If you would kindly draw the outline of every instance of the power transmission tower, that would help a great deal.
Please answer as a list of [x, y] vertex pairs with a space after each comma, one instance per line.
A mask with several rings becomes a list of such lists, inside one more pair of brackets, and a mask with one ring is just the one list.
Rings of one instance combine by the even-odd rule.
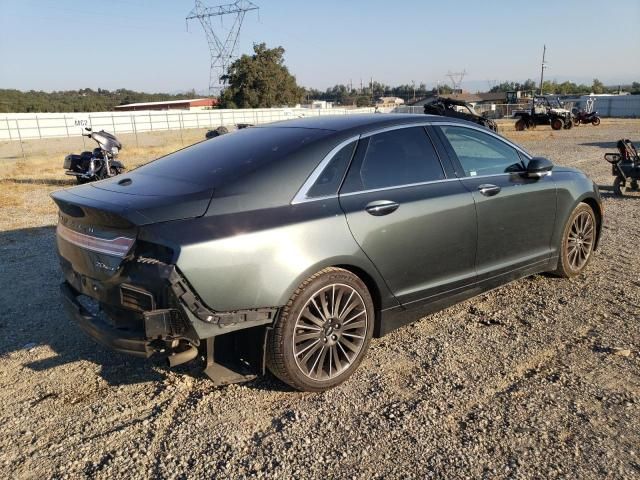
[[[233, 3], [211, 7], [206, 7], [202, 0], [195, 0], [195, 6], [186, 18], [187, 26], [189, 20], [195, 19], [199, 20], [205, 32], [209, 48], [210, 56], [209, 94], [218, 96], [224, 88], [226, 83], [221, 77], [226, 74], [229, 66], [236, 55], [238, 38], [245, 14], [249, 11], [259, 9], [259, 7], [248, 0], [237, 0]], [[223, 15], [233, 15], [233, 21], [231, 27], [227, 30], [223, 29], [222, 19]], [[212, 24], [214, 17], [221, 17], [220, 30], [218, 34]]]
[[460, 86], [464, 78], [467, 74], [466, 70], [461, 71], [463, 72], [453, 72], [449, 71], [448, 70], [447, 75], [450, 79], [453, 85], [454, 92], [455, 94], [457, 90], [461, 90]]

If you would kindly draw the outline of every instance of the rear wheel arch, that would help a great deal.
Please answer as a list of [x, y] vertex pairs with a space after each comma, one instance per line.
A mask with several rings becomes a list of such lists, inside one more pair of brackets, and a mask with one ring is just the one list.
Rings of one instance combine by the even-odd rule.
[[333, 267], [349, 271], [361, 279], [366, 286], [373, 301], [375, 314], [374, 321], [374, 337], [379, 337], [380, 328], [382, 304], [382, 299], [380, 289], [375, 279], [364, 270], [358, 267], [347, 264], [338, 264]]

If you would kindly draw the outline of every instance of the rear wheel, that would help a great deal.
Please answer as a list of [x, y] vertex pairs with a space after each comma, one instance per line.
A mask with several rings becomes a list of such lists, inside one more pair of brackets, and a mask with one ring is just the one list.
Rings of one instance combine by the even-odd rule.
[[629, 195], [633, 197], [640, 195], [640, 185], [637, 180], [631, 180], [627, 186], [627, 182], [622, 176], [617, 176], [614, 180], [613, 186], [613, 190], [615, 195], [620, 196]]
[[334, 387], [347, 379], [358, 366], [364, 357], [373, 333], [374, 311], [372, 298], [362, 280], [349, 271], [337, 268], [327, 268], [307, 279], [296, 291], [281, 313], [267, 341], [267, 366], [275, 376], [298, 390], [319, 392]]
[[574, 126], [579, 126], [580, 124], [580, 120], [579, 118], [575, 118], [573, 121]]
[[587, 204], [581, 203], [574, 210], [570, 216], [566, 224], [561, 241], [560, 250], [560, 255], [557, 268], [554, 273], [561, 277], [568, 278], [579, 275], [587, 266], [591, 259], [596, 237], [596, 222], [595, 215], [591, 207]]
[[559, 130], [563, 128], [564, 127], [564, 123], [562, 119], [558, 117], [557, 117], [552, 120], [551, 125], [552, 129], [557, 130]]
[[601, 120], [600, 119], [599, 117], [594, 117], [592, 120], [592, 125], [596, 126], [600, 125]]
[[570, 129], [573, 127], [573, 121], [570, 119], [565, 123], [564, 128], [569, 130]]

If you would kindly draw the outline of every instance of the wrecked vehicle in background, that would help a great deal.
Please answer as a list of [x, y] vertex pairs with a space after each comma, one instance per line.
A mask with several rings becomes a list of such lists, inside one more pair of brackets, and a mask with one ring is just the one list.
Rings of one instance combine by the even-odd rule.
[[493, 120], [477, 114], [470, 104], [461, 100], [457, 100], [443, 97], [435, 97], [432, 101], [424, 105], [424, 113], [428, 114], [458, 118], [476, 123], [497, 133], [497, 125]]
[[216, 128], [208, 131], [205, 135], [205, 139], [209, 139], [214, 138], [218, 136], [226, 134], [232, 131], [243, 129], [248, 127], [253, 126], [253, 124], [245, 123], [240, 123], [233, 126], [225, 126], [223, 125]]

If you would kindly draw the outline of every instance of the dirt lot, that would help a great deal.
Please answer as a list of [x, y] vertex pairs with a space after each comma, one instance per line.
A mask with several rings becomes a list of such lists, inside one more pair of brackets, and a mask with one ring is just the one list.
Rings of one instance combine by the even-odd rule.
[[[348, 383], [324, 394], [294, 393], [270, 376], [243, 385], [215, 388], [193, 368], [166, 369], [161, 362], [146, 362], [115, 354], [89, 340], [64, 315], [58, 299], [59, 272], [54, 247], [54, 211], [46, 193], [67, 183], [60, 170], [61, 156], [43, 146], [43, 152], [24, 161], [9, 152], [0, 162], [0, 446], [0, 478], [264, 478], [640, 478], [640, 198], [613, 198], [604, 191], [606, 222], [602, 244], [586, 274], [570, 281], [543, 276], [530, 277], [427, 318], [373, 342], [367, 359]], [[513, 132], [511, 122], [502, 124], [503, 132], [534, 154], [547, 156], [556, 162], [582, 168], [600, 184], [611, 185], [612, 178], [602, 156], [622, 136], [640, 142], [640, 121], [604, 121], [600, 127], [584, 126], [568, 131]], [[124, 161], [133, 165], [181, 144], [168, 142], [148, 149], [124, 150]], [[47, 167], [34, 176], [32, 164]]]

